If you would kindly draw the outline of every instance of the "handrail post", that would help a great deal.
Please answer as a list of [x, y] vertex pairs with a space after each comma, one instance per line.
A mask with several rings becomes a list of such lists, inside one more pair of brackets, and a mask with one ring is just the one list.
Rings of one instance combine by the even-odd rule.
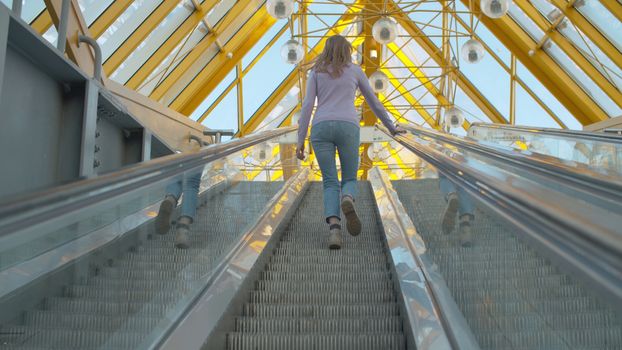
[[69, 11], [71, 2], [71, 0], [62, 0], [61, 14], [59, 20], [58, 31], [57, 48], [60, 52], [64, 54], [66, 46]]
[[95, 57], [94, 68], [94, 74], [93, 79], [101, 83], [102, 71], [102, 53], [101, 48], [95, 39], [85, 35], [79, 35], [78, 40], [79, 43], [84, 43], [88, 44], [93, 48]]
[[13, 0], [12, 6], [12, 10], [16, 17], [21, 18], [22, 10], [22, 0]]

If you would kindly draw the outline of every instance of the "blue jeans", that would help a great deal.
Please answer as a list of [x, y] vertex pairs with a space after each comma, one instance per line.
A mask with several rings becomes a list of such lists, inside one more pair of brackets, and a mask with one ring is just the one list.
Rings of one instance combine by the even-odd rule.
[[[354, 200], [357, 194], [357, 175], [359, 162], [360, 127], [352, 123], [343, 121], [322, 121], [312, 127], [310, 139], [322, 174], [323, 182], [323, 192], [324, 212], [326, 218], [335, 217], [340, 218], [340, 195], [349, 196]], [[341, 168], [342, 181], [339, 185], [335, 156], [338, 151]]]
[[198, 173], [184, 174], [183, 180], [176, 181], [168, 185], [166, 189], [167, 194], [175, 197], [178, 203], [183, 192], [183, 198], [181, 210], [181, 216], [186, 216], [191, 218], [193, 222], [196, 215], [196, 211], [198, 199], [198, 195], [202, 172], [200, 170]]
[[448, 195], [451, 193], [457, 193], [458, 197], [458, 204], [459, 202], [458, 213], [459, 217], [462, 217], [464, 215], [469, 215], [474, 216], [474, 206], [472, 201], [470, 197], [462, 187], [456, 187], [456, 185], [444, 176], [439, 173], [439, 186], [445, 200], [447, 200]]

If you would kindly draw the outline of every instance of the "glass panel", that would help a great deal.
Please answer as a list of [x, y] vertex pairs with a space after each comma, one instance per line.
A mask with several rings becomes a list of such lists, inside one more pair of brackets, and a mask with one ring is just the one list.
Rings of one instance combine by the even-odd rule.
[[[169, 37], [194, 11], [186, 6], [181, 1], [148, 36], [133, 51], [114, 73], [114, 80], [125, 83], [144, 63]], [[196, 31], [206, 31], [204, 27], [200, 25], [193, 29], [193, 33]], [[188, 51], [191, 47], [187, 42], [184, 51]], [[205, 33], [197, 33], [197, 36], [203, 36]]]
[[[560, 49], [559, 46], [549, 39], [543, 47], [546, 52], [579, 84], [585, 92], [591, 96], [597, 104], [599, 104], [609, 116], [618, 116], [622, 111], [622, 109], [603, 92], [590, 77], [585, 74], [581, 69], [577, 67], [573, 60]], [[537, 26], [517, 5], [513, 4], [510, 8], [510, 14], [534, 39], [537, 43], [542, 38], [544, 34]]]
[[243, 78], [244, 114], [245, 121], [249, 119], [274, 91], [285, 78], [293, 70], [294, 66], [284, 63], [280, 55], [281, 46], [289, 39], [289, 35], [282, 35], [275, 43], [256, 64]]
[[[236, 72], [232, 71], [224, 78], [214, 90], [190, 116], [190, 118], [194, 120], [198, 120], [208, 109], [215, 101], [236, 78]], [[233, 89], [237, 89], [234, 86]]]
[[[571, 22], [566, 18], [556, 27], [574, 46], [578, 48], [583, 55], [608, 79], [619, 87], [622, 87], [622, 70], [604, 53], [600, 49], [597, 45], [582, 32]], [[557, 17], [562, 15], [558, 8], [544, 0], [534, 0], [533, 3], [543, 16], [548, 20], [550, 25]]]
[[[0, 238], [0, 268], [2, 281], [0, 289], [0, 312], [3, 316], [1, 342], [5, 347], [82, 349], [89, 348], [119, 348], [128, 349], [151, 348], [155, 340], [183, 315], [184, 311], [204, 288], [218, 265], [252, 226], [266, 208], [266, 204], [284, 185], [279, 148], [291, 146], [266, 142], [184, 173], [73, 211], [36, 227], [27, 227], [18, 232]], [[35, 285], [28, 285], [18, 293], [25, 301], [16, 305], [14, 296], [5, 293], [35, 278]], [[52, 267], [75, 262], [61, 273]], [[30, 275], [41, 270], [53, 270], [39, 277]], [[15, 277], [8, 285], [6, 276]], [[298, 163], [288, 159], [291, 168]], [[187, 244], [187, 249], [176, 248], [183, 244]]]
[[237, 99], [237, 88], [234, 87], [207, 117], [207, 118], [201, 123], [209, 128], [218, 129], [230, 129], [238, 131], [237, 118], [238, 118]]
[[58, 36], [58, 34], [55, 26], [53, 25], [43, 34], [43, 38], [45, 39], [53, 45], [55, 46], [57, 42]]
[[109, 58], [112, 54], [129, 36], [153, 11], [163, 0], [136, 0], [125, 11], [97, 40], [102, 49], [102, 54], [104, 61]]
[[112, 4], [114, 0], [78, 0], [78, 3], [88, 27]]
[[622, 114], [622, 109], [602, 91], [590, 77], [577, 67], [575, 63], [555, 44], [551, 42], [551, 46], [544, 50], [557, 61], [574, 79], [583, 89], [586, 93], [592, 97], [595, 101], [611, 118]]
[[[510, 349], [515, 348], [554, 349], [599, 348], [619, 343], [622, 326], [622, 316], [620, 312], [597, 295], [594, 286], [585, 284], [578, 276], [567, 274], [563, 267], [531, 246], [531, 240], [524, 239], [525, 233], [517, 229], [457, 184], [439, 173], [436, 179], [429, 175], [421, 179], [393, 181], [393, 186], [426, 246], [426, 252], [446, 283], [452, 296], [465, 318], [482, 349]], [[577, 324], [577, 320], [582, 319], [589, 314], [602, 321]]]
[[[243, 58], [242, 61], [242, 66], [245, 70], [247, 67], [253, 60], [278, 33], [282, 29], [283, 29], [285, 25], [281, 26], [277, 24], [269, 29], [267, 33], [263, 36]], [[285, 31], [283, 35], [287, 35], [287, 31]]]
[[543, 127], [556, 128], [560, 127], [537, 102], [518, 84], [516, 86], [516, 109], [515, 113], [516, 117], [515, 123], [518, 125]]
[[[33, 21], [37, 16], [43, 12], [46, 6], [43, 0], [24, 0], [22, 7], [22, 17], [25, 21], [29, 23]], [[6, 2], [10, 4], [10, 0]]]
[[585, 1], [583, 6], [575, 6], [576, 9], [583, 15], [596, 27], [622, 52], [622, 37], [620, 34], [620, 30], [622, 30], [622, 23], [598, 1]]
[[569, 129], [582, 129], [582, 126], [562, 104], [538, 81], [536, 77], [531, 74], [532, 73], [517, 60], [517, 75], [532, 91], [537, 96], [538, 96]]
[[287, 94], [267, 116], [260, 124], [256, 131], [267, 130], [273, 129], [278, 127], [285, 119], [289, 115], [292, 110], [298, 106], [300, 90], [298, 86], [293, 86]]
[[586, 167], [599, 172], [622, 180], [622, 143], [605, 142], [591, 139], [584, 139], [570, 135], [568, 136], [556, 135], [534, 129], [524, 128], [512, 129], [488, 127], [483, 125], [475, 127], [474, 137], [483, 141], [494, 143], [548, 155], [565, 160], [573, 161], [573, 166], [580, 167], [576, 163], [582, 164]]

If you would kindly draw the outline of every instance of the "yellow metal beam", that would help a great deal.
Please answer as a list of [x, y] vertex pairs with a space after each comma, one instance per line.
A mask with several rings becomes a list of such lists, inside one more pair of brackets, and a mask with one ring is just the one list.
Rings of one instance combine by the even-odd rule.
[[[406, 31], [427, 53], [439, 66], [444, 66], [444, 60], [439, 48], [427, 36], [409, 17], [406, 13], [401, 10], [392, 0], [388, 0], [387, 7], [393, 14], [393, 16]], [[492, 122], [507, 124], [507, 120], [494, 106], [470, 81], [465, 75], [458, 70], [456, 73], [457, 84], [461, 89], [489, 118]], [[412, 65], [407, 66], [412, 67]]]
[[[163, 1], [117, 49], [104, 63], [104, 71], [109, 75], [117, 69], [125, 60], [145, 39], [166, 17], [179, 3], [178, 1]], [[168, 42], [175, 36], [173, 48], [197, 25], [206, 12], [199, 11], [195, 11], [171, 36], [167, 41]], [[205, 1], [205, 3], [214, 5], [214, 1]], [[185, 32], [180, 36], [175, 34], [182, 31]]]
[[32, 28], [37, 32], [42, 35], [51, 27], [53, 23], [50, 14], [46, 7], [31, 23]]
[[618, 106], [622, 107], [622, 92], [600, 71], [567, 39], [555, 28], [551, 26], [549, 22], [540, 13], [532, 4], [525, 1], [517, 1], [516, 3], [523, 11], [527, 15], [534, 21], [539, 28], [545, 32], [548, 37], [560, 47], [574, 62], [578, 67], [582, 70], [607, 94]]
[[267, 13], [266, 9], [262, 6], [247, 22], [224, 46], [224, 51], [231, 54], [231, 59], [224, 53], [217, 54], [207, 66], [202, 69], [196, 76], [172, 102], [169, 107], [186, 115], [190, 115], [194, 111], [219, 83], [235, 66], [238, 61], [242, 59], [245, 55], [263, 36], [274, 24], [277, 21]]
[[[609, 118], [603, 109], [591, 99], [589, 95], [549, 56], [541, 50], [537, 50], [531, 57], [528, 53], [536, 44], [532, 38], [515, 22], [508, 15], [494, 20], [482, 15], [481, 20], [486, 26], [508, 49], [514, 53], [523, 64], [575, 117], [581, 124], [586, 125]], [[481, 12], [478, 2], [472, 2], [468, 0], [461, 0], [467, 7], [471, 2], [473, 6], [471, 10], [477, 13]]]
[[109, 26], [113, 24], [122, 13], [132, 4], [133, 0], [116, 0], [111, 3], [99, 17], [90, 25], [89, 30], [93, 38], [98, 38], [107, 30]]
[[[617, 49], [615, 45], [608, 40], [599, 30], [574, 7], [571, 3], [566, 0], [548, 0], [558, 7], [562, 13], [602, 50], [614, 63], [620, 67], [622, 67], [622, 53]], [[606, 7], [622, 22], [622, 5], [615, 1], [611, 0], [605, 0], [599, 2]], [[588, 6], [590, 2], [586, 2], [584, 6]]]
[[[150, 97], [157, 101], [161, 100], [164, 95], [196, 62], [218, 39], [218, 33], [220, 33], [226, 28], [233, 25], [237, 22], [241, 22], [244, 18], [241, 15], [253, 9], [257, 5], [252, 1], [248, 0], [238, 1], [233, 7], [232, 7], [224, 18], [219, 22], [217, 26], [194, 46], [182, 60], [160, 84], [151, 92]], [[265, 15], [259, 14], [255, 15], [245, 24], [246, 28], [239, 31], [236, 35], [245, 36], [246, 32], [251, 32], [259, 27], [262, 23], [269, 28], [275, 21], [274, 19], [270, 20], [264, 8]], [[231, 47], [228, 42], [225, 46], [225, 51], [219, 53], [220, 56], [224, 56], [228, 62], [232, 59], [226, 58], [226, 54], [233, 51], [226, 51]], [[235, 62], [241, 60], [241, 57], [235, 56]], [[215, 86], [221, 81], [217, 80]]]
[[[284, 97], [289, 91], [298, 81], [298, 71], [295, 69], [287, 76], [275, 91], [259, 108], [249, 119], [245, 124], [243, 128], [243, 133], [246, 134], [253, 132]], [[357, 13], [362, 9], [352, 7], [342, 15], [332, 28], [329, 29], [327, 36], [341, 33], [345, 26], [348, 26], [350, 21], [354, 19]], [[303, 62], [311, 62], [323, 50], [326, 40], [326, 35], [306, 54]]]

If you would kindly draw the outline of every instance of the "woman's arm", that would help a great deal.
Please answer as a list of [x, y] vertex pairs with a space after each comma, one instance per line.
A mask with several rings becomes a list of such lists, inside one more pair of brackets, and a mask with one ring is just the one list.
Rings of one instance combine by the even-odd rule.
[[357, 78], [358, 82], [358, 86], [366, 101], [369, 105], [374, 113], [376, 115], [392, 134], [396, 134], [396, 128], [389, 117], [384, 107], [377, 97], [373, 91], [365, 74], [360, 67], [356, 70], [358, 71]]
[[306, 95], [302, 104], [300, 117], [298, 123], [299, 126], [298, 131], [298, 149], [303, 148], [305, 139], [307, 135], [309, 123], [316, 98], [316, 90], [317, 92], [316, 83], [316, 73], [312, 70], [307, 80]]

